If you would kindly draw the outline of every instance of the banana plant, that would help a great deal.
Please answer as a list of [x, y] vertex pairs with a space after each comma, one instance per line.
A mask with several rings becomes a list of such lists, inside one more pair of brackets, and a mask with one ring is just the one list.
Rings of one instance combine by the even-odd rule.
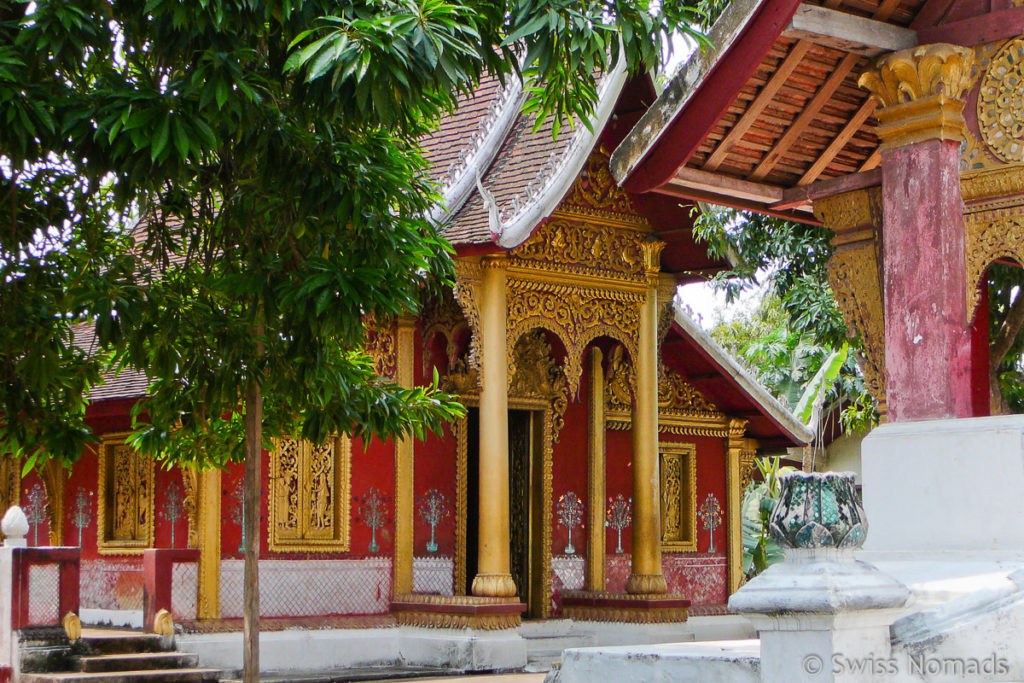
[[745, 490], [742, 507], [743, 572], [749, 580], [766, 569], [770, 565], [783, 559], [783, 553], [770, 535], [768, 525], [771, 514], [781, 494], [779, 476], [796, 468], [789, 466], [781, 466], [779, 457], [756, 458], [755, 463], [761, 475], [762, 481], [750, 483]]

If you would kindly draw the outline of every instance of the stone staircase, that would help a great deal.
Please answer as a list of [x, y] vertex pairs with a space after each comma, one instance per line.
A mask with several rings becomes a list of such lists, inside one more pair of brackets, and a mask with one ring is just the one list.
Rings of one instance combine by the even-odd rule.
[[220, 679], [220, 670], [197, 668], [197, 655], [173, 651], [173, 639], [156, 635], [127, 631], [88, 630], [72, 647], [71, 656], [66, 659], [60, 671], [53, 670], [21, 673], [21, 683], [57, 683], [77, 681], [102, 681], [106, 683], [214, 683]]

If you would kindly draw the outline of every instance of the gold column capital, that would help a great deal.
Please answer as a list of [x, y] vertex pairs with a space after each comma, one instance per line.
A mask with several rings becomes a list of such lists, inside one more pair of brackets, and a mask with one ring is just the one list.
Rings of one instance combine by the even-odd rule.
[[[730, 418], [728, 426], [728, 432], [730, 441], [737, 441], [744, 438], [746, 430], [748, 424], [748, 420], [737, 418]], [[739, 443], [737, 444], [730, 444], [730, 448], [734, 447], [738, 448], [743, 445]]]
[[649, 276], [659, 272], [660, 268], [660, 256], [666, 245], [665, 243], [657, 240], [648, 240], [640, 243], [645, 268]]
[[862, 74], [857, 84], [871, 92], [871, 96], [882, 106], [876, 113], [880, 123], [878, 134], [882, 141], [881, 150], [933, 139], [960, 141], [964, 139], [963, 98], [971, 83], [974, 54], [973, 50], [956, 45], [937, 43], [923, 45], [890, 53], [877, 60], [872, 68]]
[[486, 269], [505, 269], [508, 265], [508, 259], [506, 255], [502, 254], [486, 255], [481, 259], [480, 264], [481, 268]]

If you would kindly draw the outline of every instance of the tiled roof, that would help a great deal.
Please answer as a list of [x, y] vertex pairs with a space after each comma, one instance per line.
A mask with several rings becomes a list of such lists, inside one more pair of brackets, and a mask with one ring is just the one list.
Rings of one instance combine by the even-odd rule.
[[[114, 371], [103, 373], [103, 383], [93, 386], [88, 395], [89, 400], [96, 401], [112, 399], [140, 397], [146, 395], [149, 384], [149, 380], [144, 373], [131, 369], [125, 369], [119, 372]], [[91, 325], [82, 323], [72, 326], [74, 344], [88, 353], [92, 352], [96, 345], [95, 332]]]
[[[442, 234], [454, 245], [483, 244], [497, 241], [487, 207], [475, 183], [477, 179], [494, 200], [499, 218], [505, 224], [521, 214], [524, 207], [544, 199], [543, 190], [566, 175], [576, 176], [579, 170], [571, 161], [571, 151], [582, 144], [588, 154], [602, 123], [592, 131], [578, 121], [564, 126], [557, 137], [553, 137], [550, 119], [534, 131], [535, 117], [521, 112], [522, 97], [503, 97], [503, 91], [494, 80], [483, 83], [474, 97], [464, 101], [455, 114], [445, 119], [436, 133], [421, 140], [426, 158], [434, 165], [434, 177], [443, 187], [455, 181], [454, 171], [471, 174], [472, 188], [464, 200], [445, 208], [453, 213], [443, 220]], [[464, 162], [476, 152], [475, 146], [483, 143], [484, 132], [491, 129], [506, 107], [515, 107], [516, 111], [504, 111], [512, 116], [507, 132], [493, 151], [476, 155], [467, 168]], [[604, 87], [603, 94], [613, 99], [618, 95], [616, 87]], [[617, 79], [604, 77], [601, 86], [611, 86]]]

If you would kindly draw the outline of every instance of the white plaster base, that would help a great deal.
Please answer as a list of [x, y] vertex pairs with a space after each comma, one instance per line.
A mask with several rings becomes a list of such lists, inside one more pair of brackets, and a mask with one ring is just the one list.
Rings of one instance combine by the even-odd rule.
[[[546, 680], [549, 683], [595, 683], [599, 681], [621, 681], [665, 683], [679, 681], [693, 681], [703, 683], [761, 683], [759, 656], [760, 648], [757, 640], [740, 640], [697, 643], [687, 643], [571, 649], [563, 653], [561, 665], [552, 671]], [[787, 682], [792, 683], [802, 679], [796, 678]]]
[[687, 642], [695, 640], [693, 629], [688, 626], [688, 622], [672, 624], [641, 624], [619, 623], [573, 620], [573, 634], [592, 637], [595, 646], [621, 646]]
[[1024, 415], [887, 424], [873, 430], [862, 442], [862, 466], [864, 507], [870, 527], [864, 550], [870, 552], [916, 552], [957, 551], [1020, 554], [1024, 546], [1024, 527], [1015, 515], [1024, 491]]
[[[393, 666], [421, 666], [444, 667], [457, 671], [514, 670], [523, 668], [527, 662], [526, 642], [514, 631], [487, 632], [468, 629], [458, 631], [450, 630], [401, 627], [373, 629], [338, 629], [309, 631], [296, 629], [260, 633], [260, 668], [262, 672], [322, 672], [352, 667]], [[242, 633], [234, 632], [215, 634], [184, 634], [176, 637], [177, 650], [198, 654], [200, 666], [232, 671], [242, 668]]]

